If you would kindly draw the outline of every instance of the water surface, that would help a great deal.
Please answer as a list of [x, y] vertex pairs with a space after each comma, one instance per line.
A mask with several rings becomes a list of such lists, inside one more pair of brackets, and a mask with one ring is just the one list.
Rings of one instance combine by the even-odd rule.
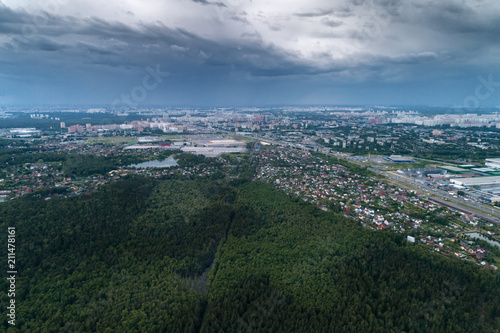
[[490, 239], [478, 233], [474, 232], [472, 233], [470, 233], [464, 234], [472, 238], [474, 238], [482, 240], [487, 242], [492, 245], [500, 247], [500, 243], [496, 241]]
[[149, 168], [165, 168], [178, 165], [175, 159], [171, 157], [161, 161], [157, 160], [144, 162], [142, 163], [129, 165], [128, 167], [138, 168], [142, 169]]

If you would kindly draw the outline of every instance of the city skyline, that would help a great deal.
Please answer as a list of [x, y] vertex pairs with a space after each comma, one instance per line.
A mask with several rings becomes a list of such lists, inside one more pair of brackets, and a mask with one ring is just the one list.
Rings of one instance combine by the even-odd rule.
[[407, 1], [356, 0], [352, 1], [274, 2], [234, 0], [218, 1], [197, 0], [185, 1], [111, 2], [54, 0], [44, 4], [29, 0], [18, 1], [2, 0], [0, 4], [0, 104], [100, 104], [124, 108], [152, 104], [207, 106], [249, 106], [287, 104], [378, 104], [462, 106], [470, 109], [500, 105], [500, 66], [497, 60], [500, 4], [493, 1]]

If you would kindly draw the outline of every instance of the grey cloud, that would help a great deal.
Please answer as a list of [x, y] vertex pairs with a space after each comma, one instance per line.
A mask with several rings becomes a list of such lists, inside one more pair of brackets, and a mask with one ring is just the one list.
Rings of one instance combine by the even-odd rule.
[[329, 15], [334, 13], [334, 10], [330, 9], [319, 9], [319, 10], [312, 12], [308, 12], [296, 13], [295, 16], [300, 17], [307, 18], [316, 17], [320, 17]]
[[405, 3], [401, 0], [373, 0], [374, 5], [377, 6], [383, 10], [387, 12], [393, 16], [397, 16], [399, 15], [401, 10]]
[[228, 7], [222, 2], [216, 1], [212, 2], [205, 0], [190, 0], [196, 3], [198, 3], [204, 5], [211, 5], [221, 7]]
[[38, 49], [44, 51], [52, 51], [50, 52], [60, 51], [66, 48], [66, 46], [62, 44], [55, 42], [52, 40], [42, 37], [38, 39], [38, 40], [35, 44]]
[[249, 25], [250, 23], [246, 18], [246, 17], [242, 15], [235, 14], [231, 16], [230, 17], [231, 20], [243, 23]]
[[7, 7], [0, 2], [0, 33], [5, 34], [22, 34], [22, 26], [29, 20], [31, 16], [24, 11], [20, 10], [19, 11], [15, 11]]
[[402, 8], [404, 4], [401, 0], [349, 0], [343, 2], [333, 13], [338, 17], [350, 17], [364, 15], [387, 15], [395, 17], [399, 16]]
[[[224, 68], [228, 71], [236, 69], [255, 75], [277, 75], [281, 73], [309, 73], [313, 67], [305, 70], [306, 66], [295, 66], [294, 62], [286, 59], [293, 59], [293, 55], [288, 54], [275, 46], [264, 44], [259, 33], [244, 33], [241, 37], [250, 37], [242, 39], [240, 45], [228, 44], [224, 45], [207, 39], [182, 29], [173, 29], [160, 24], [152, 25], [142, 25], [136, 30], [119, 23], [110, 23], [95, 18], [91, 18], [78, 23], [74, 32], [99, 40], [113, 38], [128, 46], [126, 52], [114, 52], [101, 44], [98, 48], [94, 43], [78, 43], [79, 47], [91, 52], [97, 57], [90, 60], [94, 63], [99, 63], [107, 65], [130, 65], [139, 67], [143, 64], [158, 61], [171, 64], [179, 61], [178, 55], [179, 51], [186, 50], [182, 56], [183, 64], [173, 70], [205, 70], [209, 71], [213, 68]], [[155, 49], [145, 52], [141, 46], [147, 43], [155, 43]], [[275, 71], [271, 69], [276, 66], [280, 66], [284, 68]], [[99, 56], [106, 56], [100, 60]]]
[[240, 35], [242, 38], [247, 37], [251, 38], [256, 39], [262, 40], [262, 35], [256, 31], [255, 31], [251, 33], [250, 32], [246, 32]]
[[176, 51], [184, 52], [189, 51], [189, 48], [184, 47], [176, 45], [171, 45], [171, 48]]
[[104, 46], [85, 42], [77, 42], [77, 47], [82, 49], [91, 53], [103, 55], [109, 55], [116, 54], [116, 52], [114, 49], [108, 48]]
[[19, 50], [26, 51], [51, 51], [49, 52], [61, 51], [68, 48], [63, 44], [50, 39], [39, 35], [34, 35], [36, 36], [31, 36], [29, 40], [25, 38], [21, 38], [14, 36], [12, 37], [10, 42], [6, 45], [4, 45], [4, 48], [19, 51]]
[[4, 22], [0, 22], [0, 34], [7, 34], [11, 35], [12, 34], [18, 34], [19, 32], [19, 28], [17, 24], [13, 24]]
[[324, 18], [321, 22], [325, 25], [332, 28], [335, 28], [340, 26], [343, 25], [343, 22], [327, 18]]
[[500, 21], [497, 16], [495, 17], [488, 17], [480, 15], [471, 8], [465, 4], [460, 4], [453, 2], [443, 2], [436, 5], [432, 10], [428, 7], [421, 8], [422, 17], [426, 17], [427, 23], [441, 31], [452, 33], [487, 35], [496, 35], [497, 38], [500, 33]]
[[18, 10], [20, 11], [15, 11], [6, 6], [0, 1], [0, 22], [5, 23], [14, 23], [21, 22], [24, 17], [28, 16], [28, 14], [24, 11]]
[[408, 65], [411, 64], [419, 64], [426, 63], [442, 59], [442, 56], [434, 52], [419, 52], [421, 53], [407, 54], [401, 55], [394, 57], [385, 57], [384, 60], [385, 63], [404, 64]]

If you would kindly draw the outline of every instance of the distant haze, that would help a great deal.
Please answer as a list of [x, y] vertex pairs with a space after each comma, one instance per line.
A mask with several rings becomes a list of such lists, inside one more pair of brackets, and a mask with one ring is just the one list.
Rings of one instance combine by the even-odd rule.
[[275, 104], [411, 104], [494, 106], [500, 104], [500, 1], [496, 0], [335, 0], [272, 0], [111, 0], [107, 1], [87, 0], [0, 0], [0, 104], [82, 104], [135, 105], [148, 104], [218, 106], [244, 106]]

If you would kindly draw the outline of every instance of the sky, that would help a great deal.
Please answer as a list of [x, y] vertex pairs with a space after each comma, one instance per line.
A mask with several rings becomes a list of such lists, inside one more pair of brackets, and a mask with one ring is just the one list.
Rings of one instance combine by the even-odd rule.
[[145, 105], [198, 106], [332, 105], [422, 105], [490, 107], [500, 106], [500, 0], [197, 0], [0, 0], [0, 105], [23, 104], [98, 104], [129, 108]]

